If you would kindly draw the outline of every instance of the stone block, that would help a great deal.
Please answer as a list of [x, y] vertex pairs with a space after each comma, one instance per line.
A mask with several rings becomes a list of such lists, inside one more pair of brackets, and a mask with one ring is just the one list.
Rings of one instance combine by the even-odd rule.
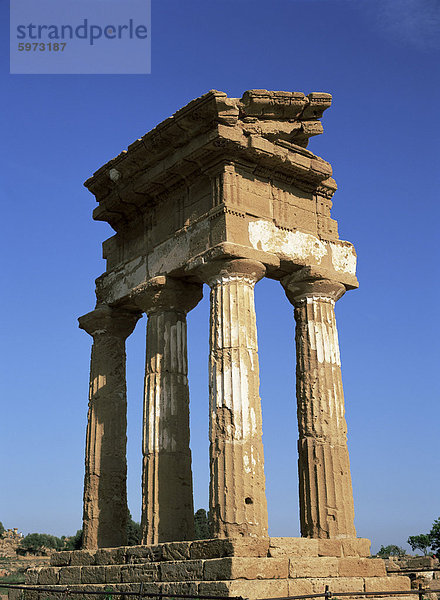
[[81, 570], [81, 582], [87, 584], [104, 584], [106, 580], [105, 579], [105, 571], [107, 567], [103, 566], [92, 566], [83, 566]]
[[269, 542], [269, 538], [245, 538], [241, 539], [230, 540], [230, 555], [236, 557], [268, 557]]
[[[107, 591], [110, 595], [113, 590], [117, 591], [115, 586], [100, 584], [83, 584], [79, 586], [75, 585], [69, 587], [72, 590], [80, 590], [84, 592], [84, 594], [78, 594], [72, 595], [72, 598], [75, 598], [83, 600], [104, 600], [105, 596], [101, 595], [97, 595], [91, 592], [102, 591]], [[121, 589], [121, 586], [118, 586], [118, 591], [128, 591], [130, 590]], [[114, 596], [114, 600], [120, 600], [121, 596]], [[63, 600], [63, 596], [61, 596], [59, 600]]]
[[[27, 600], [27, 594], [30, 592], [24, 592], [23, 594], [23, 590], [10, 588], [9, 590], [8, 588], [8, 594], [9, 595], [5, 596], [9, 600], [22, 600], [22, 598], [26, 598]], [[34, 593], [38, 594], [37, 592]]]
[[[366, 592], [377, 592], [402, 591], [411, 589], [410, 578], [403, 576], [391, 576], [389, 577], [365, 577], [364, 580]], [[408, 598], [405, 594], [404, 599]]]
[[77, 566], [71, 567], [61, 567], [59, 573], [59, 584], [81, 584], [81, 568], [83, 567]]
[[[45, 597], [43, 596], [46, 600], [65, 600], [66, 595], [65, 594], [65, 586], [58, 587], [56, 588], [60, 590], [58, 593], [52, 593], [52, 592]], [[40, 600], [41, 600], [42, 593], [39, 594]]]
[[71, 552], [70, 563], [68, 563], [72, 566], [92, 565], [95, 564], [95, 557], [96, 551], [88, 550], [79, 550]]
[[45, 585], [54, 585], [58, 583], [59, 579], [60, 567], [54, 567], [44, 567], [40, 569], [38, 577], [38, 584]]
[[204, 561], [203, 579], [208, 580], [226, 580], [245, 579], [249, 580], [270, 579], [284, 579], [288, 577], [288, 558], [264, 558], [224, 557], [226, 558], [212, 559]]
[[262, 538], [230, 539], [221, 539], [199, 540], [192, 542], [190, 549], [190, 557], [193, 559], [207, 559], [236, 556], [241, 557], [266, 557], [268, 552], [269, 544], [269, 538]]
[[[28, 590], [24, 591], [20, 590], [14, 590], [10, 589], [8, 594], [9, 598], [9, 599], [20, 600], [39, 600], [40, 593], [38, 591]], [[23, 596], [22, 594], [23, 591]]]
[[[155, 583], [151, 582], [139, 582], [137, 583], [123, 583], [118, 585], [117, 589], [123, 592], [139, 592], [141, 584], [142, 586], [143, 593], [148, 594], [158, 594], [161, 590], [160, 584]], [[120, 600], [120, 597], [116, 596], [113, 600]], [[134, 600], [132, 595], [127, 597], [128, 598]], [[148, 598], [148, 596], [145, 597]]]
[[406, 568], [435, 568], [435, 560], [429, 556], [425, 557], [411, 557], [406, 560]]
[[253, 600], [260, 598], [275, 598], [286, 597], [288, 594], [288, 583], [287, 579], [278, 579], [276, 580], [267, 580], [245, 581], [241, 580], [227, 581], [200, 582], [198, 589], [199, 595], [226, 596], [239, 596]]
[[363, 538], [347, 538], [347, 539], [341, 539], [342, 551], [343, 556], [348, 557], [366, 557], [370, 556], [370, 547], [371, 543], [369, 539]]
[[125, 555], [125, 559], [127, 564], [135, 564], [141, 562], [145, 562], [154, 561], [154, 554], [151, 546], [142, 546], [133, 546], [126, 549]]
[[289, 577], [294, 578], [332, 577], [337, 577], [339, 574], [339, 559], [335, 557], [296, 557], [290, 559], [289, 572]]
[[125, 559], [126, 547], [120, 547], [118, 548], [103, 548], [96, 551], [95, 558], [95, 565], [106, 565], [125, 564], [126, 560]]
[[40, 571], [42, 570], [42, 567], [31, 567], [26, 570], [25, 577], [25, 583], [30, 585], [37, 584]]
[[105, 582], [108, 583], [117, 583], [121, 582], [121, 571], [123, 567], [119, 565], [110, 565], [105, 567]]
[[322, 556], [341, 557], [342, 555], [342, 541], [335, 539], [318, 539], [318, 556]]
[[188, 560], [186, 561], [177, 561], [173, 562], [169, 561], [160, 563], [160, 578], [162, 582], [169, 581], [180, 582], [190, 580], [203, 580], [203, 560]]
[[222, 539], [209, 539], [205, 540], [197, 540], [192, 543], [190, 549], [190, 559], [204, 559], [220, 557], [226, 556], [227, 554], [226, 540]]
[[197, 597], [198, 591], [198, 582], [186, 581], [188, 582], [165, 582], [160, 584], [160, 590], [163, 594], [178, 595], [187, 595]]
[[171, 543], [165, 543], [162, 547], [161, 560], [171, 561], [182, 560], [188, 560], [190, 557], [190, 552], [191, 542], [175, 542]]
[[50, 561], [50, 565], [53, 566], [66, 566], [70, 565], [71, 557], [71, 555], [75, 553], [74, 552], [68, 551], [63, 551], [59, 552], [56, 552], [52, 554]]
[[310, 557], [318, 555], [318, 539], [302, 538], [280, 537], [270, 537], [269, 556], [273, 557], [288, 556], [308, 556]]
[[151, 554], [151, 561], [155, 562], [156, 561], [160, 561], [162, 560], [164, 544], [156, 544], [158, 545], [153, 545], [148, 547]]
[[349, 557], [350, 558], [341, 558], [339, 562], [339, 575], [342, 577], [380, 577], [386, 576], [385, 562], [381, 559], [374, 559]]
[[314, 593], [313, 588], [312, 582], [307, 579], [297, 579], [293, 580], [288, 580], [288, 596], [295, 596], [306, 595]]
[[353, 592], [353, 594], [364, 591], [364, 579], [361, 577], [336, 577], [331, 579], [325, 578], [315, 578], [308, 580], [312, 582], [313, 593], [323, 593], [327, 584], [331, 593], [346, 592]]
[[121, 581], [125, 583], [155, 582], [159, 580], [159, 565], [156, 563], [149, 563], [145, 564], [131, 565], [121, 566], [120, 571]]

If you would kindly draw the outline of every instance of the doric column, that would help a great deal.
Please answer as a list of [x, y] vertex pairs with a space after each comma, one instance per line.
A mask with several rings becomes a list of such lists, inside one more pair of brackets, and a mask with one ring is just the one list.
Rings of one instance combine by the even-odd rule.
[[344, 401], [338, 338], [334, 309], [335, 302], [346, 292], [342, 284], [326, 279], [314, 279], [300, 271], [282, 281], [288, 298], [295, 307], [297, 365], [296, 369], [297, 385], [297, 403], [299, 436], [298, 455], [301, 533], [303, 537], [320, 538], [334, 538], [355, 537], [353, 497], [347, 443], [347, 429], [344, 414]]
[[187, 360], [187, 335], [186, 314], [195, 307], [202, 297], [202, 285], [190, 284], [169, 277], [161, 276], [153, 279], [135, 293], [135, 302], [148, 316], [147, 328], [143, 434], [142, 530], [143, 544], [194, 539], [194, 519], [189, 420], [189, 396]]
[[126, 454], [126, 430], [127, 420], [125, 340], [132, 332], [141, 314], [102, 305], [91, 312], [79, 318], [79, 326], [93, 337], [91, 359], [88, 420], [86, 442], [83, 520], [83, 548], [114, 547], [126, 544], [127, 504], [126, 477], [127, 473]]
[[265, 492], [264, 459], [262, 439], [262, 419], [259, 392], [259, 371], [256, 320], [254, 301], [254, 285], [264, 276], [265, 266], [256, 261], [236, 259], [227, 261], [214, 261], [200, 269], [200, 276], [211, 286], [210, 305], [210, 356], [209, 360], [210, 422], [210, 518], [213, 537], [267, 536], [267, 506]]

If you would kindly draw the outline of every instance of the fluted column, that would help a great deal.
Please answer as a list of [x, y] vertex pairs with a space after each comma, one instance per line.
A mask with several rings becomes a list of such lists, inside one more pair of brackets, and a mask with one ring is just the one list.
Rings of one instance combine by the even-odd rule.
[[192, 539], [194, 534], [194, 519], [189, 420], [189, 396], [187, 358], [187, 334], [186, 315], [202, 298], [202, 285], [190, 284], [164, 276], [154, 278], [137, 293], [135, 299], [137, 304], [148, 316], [147, 329], [143, 434], [142, 525], [143, 544]]
[[298, 444], [299, 456], [298, 460], [301, 532], [302, 536], [316, 538], [333, 538], [356, 537], [354, 525], [354, 509], [347, 440], [347, 429], [344, 413], [344, 400], [338, 339], [334, 309], [335, 303], [346, 291], [342, 284], [325, 279], [310, 279], [300, 271], [283, 281], [287, 296], [295, 308], [297, 365], [296, 372], [299, 439]]
[[83, 519], [83, 548], [114, 547], [126, 544], [127, 504], [126, 478], [127, 474], [126, 453], [126, 430], [127, 420], [125, 340], [132, 332], [141, 314], [103, 306], [79, 318], [79, 326], [93, 337], [90, 372], [89, 405], [86, 444]]
[[248, 260], [214, 261], [201, 269], [200, 274], [211, 288], [210, 303], [210, 352], [209, 365], [210, 417], [210, 518], [213, 537], [267, 536], [267, 506], [265, 492], [264, 459], [262, 439], [262, 419], [259, 392], [259, 371], [256, 320], [254, 301], [254, 285], [265, 274], [265, 267], [259, 262]]

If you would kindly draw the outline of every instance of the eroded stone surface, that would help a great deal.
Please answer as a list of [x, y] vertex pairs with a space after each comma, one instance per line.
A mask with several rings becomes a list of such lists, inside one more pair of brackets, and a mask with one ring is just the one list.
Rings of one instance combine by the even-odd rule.
[[[322, 593], [327, 585], [332, 593], [347, 592], [355, 598], [359, 592], [375, 592], [411, 589], [409, 577], [386, 577], [384, 560], [341, 556], [345, 540], [314, 540], [302, 538], [273, 538], [265, 545], [267, 557], [262, 556], [262, 546], [257, 544], [258, 538], [221, 539], [168, 543], [151, 546], [128, 547], [87, 553], [77, 552], [64, 553], [63, 562], [75, 563], [92, 560], [101, 563], [106, 556], [110, 564], [56, 567], [34, 569], [27, 574], [27, 583], [48, 582], [55, 589], [65, 590], [67, 584], [71, 590], [80, 588], [90, 592], [111, 587], [116, 591], [138, 591], [141, 582], [145, 593], [240, 596], [251, 599], [280, 597], [280, 594], [291, 595]], [[350, 543], [350, 551], [365, 548], [365, 540], [352, 539]], [[277, 557], [271, 557], [271, 549], [284, 550], [284, 555]], [[190, 558], [192, 545], [200, 558]], [[319, 551], [328, 553], [335, 552], [336, 556], [318, 556]], [[171, 558], [177, 553], [188, 557], [177, 560]], [[255, 556], [238, 556], [251, 550]], [[25, 600], [35, 600], [32, 596], [27, 593]], [[133, 557], [142, 562], [131, 564]], [[299, 554], [306, 551], [310, 552], [308, 556]], [[113, 564], [117, 558], [121, 564]]]
[[347, 442], [347, 430], [345, 418], [340, 356], [334, 308], [335, 301], [343, 295], [345, 288], [342, 284], [323, 278], [310, 277], [308, 270], [304, 273], [300, 270], [283, 281], [287, 296], [294, 305], [296, 325], [298, 427], [299, 431], [298, 449], [299, 453], [298, 465], [299, 471], [301, 532], [303, 536], [315, 538], [355, 538], [353, 496]]
[[87, 428], [84, 493], [83, 536], [83, 547], [87, 549], [91, 548], [120, 546], [126, 543], [127, 505], [126, 478], [127, 471], [126, 456], [126, 435], [127, 417], [125, 366], [125, 340], [132, 331], [141, 314], [137, 311], [132, 312], [100, 305], [92, 312], [80, 318], [80, 327], [93, 336], [90, 376], [88, 424]]
[[211, 310], [210, 323], [210, 381], [210, 465], [211, 473], [210, 496], [210, 516], [213, 535], [217, 537], [237, 537], [244, 536], [267, 537], [267, 511], [265, 487], [261, 405], [259, 394], [259, 374], [257, 336], [254, 300], [254, 285], [264, 275], [265, 269], [261, 263], [247, 260], [215, 261], [199, 271], [211, 288], [210, 301]]
[[148, 316], [147, 330], [144, 398], [142, 534], [144, 544], [192, 539], [194, 535], [194, 521], [189, 420], [189, 389], [188, 384], [186, 314], [198, 303], [202, 296], [201, 285], [184, 283], [167, 277], [159, 277], [133, 292], [134, 301]]

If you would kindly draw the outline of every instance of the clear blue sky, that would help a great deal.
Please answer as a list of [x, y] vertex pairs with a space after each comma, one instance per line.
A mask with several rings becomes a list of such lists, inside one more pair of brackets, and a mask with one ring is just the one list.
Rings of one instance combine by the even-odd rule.
[[[77, 328], [76, 318], [94, 307], [94, 279], [104, 271], [100, 243], [113, 233], [108, 225], [91, 221], [95, 199], [81, 184], [91, 173], [188, 101], [214, 87], [238, 98], [248, 88], [333, 93], [333, 107], [324, 114], [324, 135], [312, 139], [309, 148], [332, 163], [339, 189], [334, 198], [333, 216], [338, 219], [341, 238], [353, 242], [358, 252], [359, 290], [348, 293], [337, 305], [358, 536], [372, 538], [373, 548], [392, 543], [403, 545], [409, 535], [425, 532], [440, 514], [439, 403], [439, 234], [439, 35], [440, 15], [437, 0], [215, 0], [152, 0], [152, 74], [143, 76], [42, 76], [8, 75], [8, 2], [0, 0], [1, 152], [0, 183], [2, 212], [1, 244], [0, 519], [5, 526], [60, 535], [74, 533], [81, 525], [83, 466], [91, 337]], [[299, 536], [296, 461], [294, 314], [279, 284], [264, 280], [256, 288], [270, 534], [280, 536]], [[208, 506], [207, 369], [209, 297], [205, 290], [204, 300], [189, 317], [189, 336], [193, 466], [196, 508]], [[141, 411], [146, 322], [140, 322], [128, 343], [129, 459], [129, 503], [134, 519], [140, 519]]]

